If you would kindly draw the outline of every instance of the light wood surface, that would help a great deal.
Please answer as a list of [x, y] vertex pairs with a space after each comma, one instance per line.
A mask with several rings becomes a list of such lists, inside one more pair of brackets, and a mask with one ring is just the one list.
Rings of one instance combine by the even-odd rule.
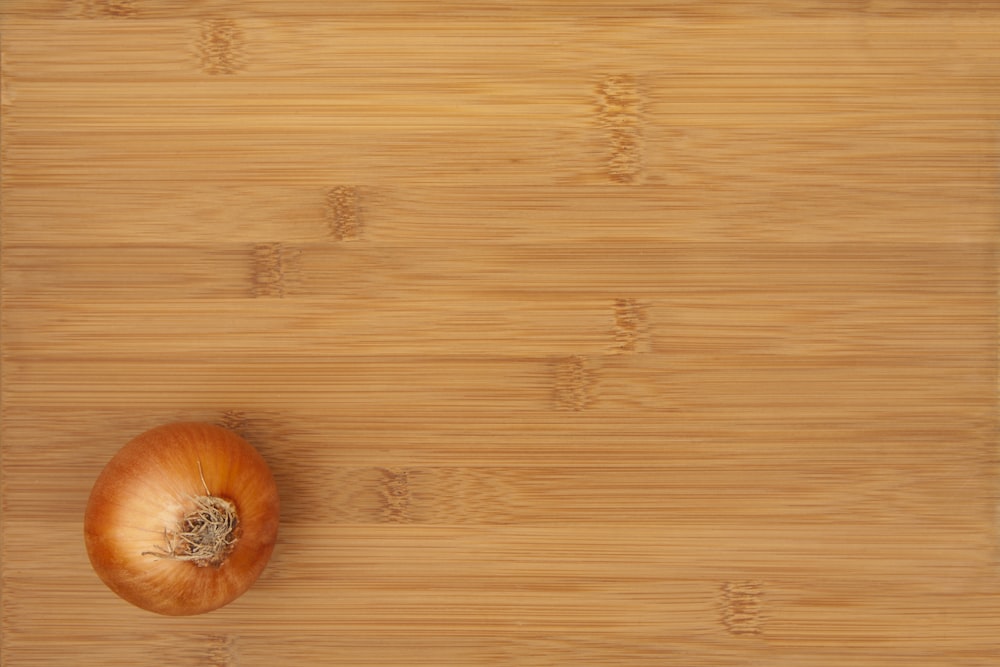
[[[4, 0], [2, 10], [2, 660], [4, 665], [300, 665], [903, 666], [995, 667], [1000, 659], [1000, 450], [997, 443], [997, 237], [1000, 219], [1000, 3], [920, 0], [721, 2], [542, 2], [170, 0]], [[115, 598], [91, 571], [84, 549], [81, 518], [91, 483], [117, 448], [145, 429], [178, 418], [227, 424], [247, 437], [272, 464], [283, 498], [280, 545], [258, 585], [231, 606], [203, 617], [171, 619], [140, 611]]]

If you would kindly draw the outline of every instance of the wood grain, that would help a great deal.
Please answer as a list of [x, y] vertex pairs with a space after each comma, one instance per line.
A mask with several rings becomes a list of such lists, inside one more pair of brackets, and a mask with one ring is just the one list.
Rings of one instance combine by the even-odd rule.
[[[1000, 654], [1000, 487], [997, 242], [1000, 219], [1000, 4], [962, 0], [527, 2], [132, 0], [7, 0], [0, 8], [2, 283], [2, 657], [4, 665], [599, 665], [992, 667]], [[165, 620], [118, 601], [90, 571], [80, 525], [89, 487], [116, 448], [144, 429], [177, 418], [216, 421], [245, 435], [270, 462], [283, 496], [282, 532], [273, 561], [249, 594], [212, 615]]]

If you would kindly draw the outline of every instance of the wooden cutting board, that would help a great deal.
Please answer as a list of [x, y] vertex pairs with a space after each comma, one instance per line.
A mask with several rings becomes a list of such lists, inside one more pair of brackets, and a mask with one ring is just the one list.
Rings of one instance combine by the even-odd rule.
[[[966, 1], [532, 1], [5, 0], [2, 6], [2, 623], [3, 665], [396, 665], [995, 666], [1000, 658], [1000, 458], [998, 446], [997, 245], [1000, 217], [1000, 3]], [[91, 572], [80, 525], [90, 485], [116, 449], [145, 428], [180, 418], [218, 422], [245, 434], [273, 466], [283, 499], [281, 539], [267, 571], [251, 591], [225, 609], [195, 618], [161, 618], [119, 601]]]

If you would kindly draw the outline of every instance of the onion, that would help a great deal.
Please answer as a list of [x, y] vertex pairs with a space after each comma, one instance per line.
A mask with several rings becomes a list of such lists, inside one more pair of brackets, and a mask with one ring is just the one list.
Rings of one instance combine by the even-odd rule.
[[194, 615], [222, 607], [246, 592], [265, 568], [276, 542], [279, 519], [279, 501], [276, 485], [265, 461], [251, 445], [231, 431], [208, 423], [172, 423], [152, 429], [130, 441], [109, 462], [96, 481], [88, 501], [84, 522], [85, 543], [94, 570], [110, 589], [126, 601], [144, 609], [167, 615]]

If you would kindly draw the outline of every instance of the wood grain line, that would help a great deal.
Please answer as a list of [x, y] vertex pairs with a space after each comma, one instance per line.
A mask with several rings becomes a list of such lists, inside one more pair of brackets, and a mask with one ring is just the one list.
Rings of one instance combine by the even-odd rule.
[[[310, 454], [313, 461], [327, 461], [326, 465], [299, 475], [301, 490], [285, 499], [290, 524], [318, 521], [330, 524], [412, 523], [462, 525], [570, 525], [590, 522], [629, 525], [671, 526], [676, 532], [713, 526], [720, 530], [770, 519], [788, 527], [789, 532], [808, 524], [811, 517], [844, 515], [843, 524], [901, 529], [922, 525], [943, 531], [957, 526], [948, 518], [982, 502], [985, 491], [966, 499], [940, 502], [934, 512], [916, 508], [921, 498], [948, 484], [958, 491], [959, 482], [924, 479], [898, 486], [884, 480], [918, 476], [912, 467], [898, 466], [856, 481], [854, 493], [836, 490], [854, 482], [850, 469], [842, 464], [826, 464], [832, 471], [824, 477], [819, 465], [801, 461], [754, 470], [753, 479], [737, 466], [711, 462], [638, 465], [631, 468], [543, 466], [479, 467], [418, 466], [400, 467], [329, 467], [333, 455]], [[278, 460], [275, 467], [280, 477], [291, 475], [290, 465]], [[16, 498], [25, 500], [32, 489], [20, 485]], [[31, 508], [40, 518], [45, 516], [46, 505]], [[950, 465], [952, 478], [960, 478], [959, 466]], [[65, 486], [69, 480], [52, 480], [52, 486]]]
[[331, 236], [338, 241], [352, 240], [359, 237], [362, 230], [361, 196], [359, 187], [342, 185], [330, 188], [326, 193], [325, 202], [325, 220]]
[[596, 381], [595, 371], [591, 367], [588, 359], [579, 355], [575, 355], [558, 360], [553, 363], [553, 402], [556, 410], [578, 412], [585, 410], [593, 404]]
[[761, 581], [728, 581], [723, 583], [721, 587], [721, 621], [727, 632], [732, 635], [740, 636], [761, 634], [763, 623], [763, 586]]
[[231, 633], [223, 634], [207, 634], [204, 640], [205, 658], [211, 667], [236, 667], [240, 664], [238, 648], [239, 644], [238, 635]]
[[[998, 11], [991, 3], [980, 0], [941, 0], [934, 2], [923, 0], [841, 0], [833, 3], [821, 0], [770, 0], [764, 5], [769, 16], [794, 19], [813, 18], [903, 18], [963, 14], [991, 17]], [[482, 21], [508, 19], [512, 15], [559, 19], [570, 15], [576, 19], [609, 20], [608, 4], [594, 0], [485, 0], [480, 2], [450, 2], [436, 5], [433, 15], [456, 19], [472, 18]], [[719, 19], [742, 20], [753, 14], [758, 4], [740, 0], [719, 0], [708, 5], [694, 1], [665, 3], [661, 0], [631, 0], [615, 4], [614, 19], [638, 21], [653, 16], [680, 22], [708, 22]], [[307, 20], [325, 17], [331, 12], [327, 0], [301, 0], [276, 4], [269, 0], [246, 0], [238, 4], [241, 11], [253, 17]], [[146, 0], [143, 15], [156, 19], [181, 19], [202, 14], [230, 5], [226, 0], [204, 0], [194, 3], [171, 0]], [[372, 21], [397, 19], [411, 9], [408, 0], [370, 0], [362, 6], [354, 7], [345, 15], [364, 18]], [[61, 2], [40, 2], [36, 0], [7, 0], [7, 12], [14, 17], [57, 18], [64, 16], [66, 11]]]
[[284, 298], [292, 283], [297, 283], [298, 279], [300, 250], [287, 247], [284, 243], [255, 243], [252, 252], [252, 269], [251, 292], [254, 297], [271, 297]]
[[599, 122], [605, 133], [609, 146], [610, 154], [607, 161], [607, 173], [611, 181], [626, 184], [636, 183], [641, 174], [643, 161], [642, 112], [642, 98], [635, 76], [628, 74], [607, 75], [597, 84], [597, 91]]
[[216, 423], [224, 428], [226, 428], [244, 437], [244, 434], [249, 422], [247, 413], [241, 410], [233, 409], [228, 409], [223, 411]]
[[245, 40], [243, 29], [233, 20], [228, 18], [215, 18], [199, 22], [199, 34], [196, 45], [202, 71], [210, 75], [232, 75], [244, 69], [246, 65]]
[[[0, 43], [0, 108], [5, 109], [5, 117], [14, 103], [15, 94], [12, 83], [12, 78], [8, 70], [8, 56], [4, 48], [2, 43]], [[0, 122], [3, 122], [3, 127], [6, 127], [9, 122], [8, 118], [1, 118]], [[4, 140], [3, 144], [6, 145], [8, 142]]]
[[627, 354], [650, 352], [651, 346], [647, 308], [645, 304], [634, 298], [619, 298], [614, 301], [613, 352]]
[[133, 18], [137, 16], [137, 9], [135, 0], [82, 0], [79, 4], [79, 15], [83, 18]]
[[409, 510], [411, 504], [409, 474], [408, 470], [404, 468], [383, 468], [379, 470], [382, 480], [379, 490], [384, 502], [384, 513], [387, 521], [391, 523], [405, 523], [412, 520]]

